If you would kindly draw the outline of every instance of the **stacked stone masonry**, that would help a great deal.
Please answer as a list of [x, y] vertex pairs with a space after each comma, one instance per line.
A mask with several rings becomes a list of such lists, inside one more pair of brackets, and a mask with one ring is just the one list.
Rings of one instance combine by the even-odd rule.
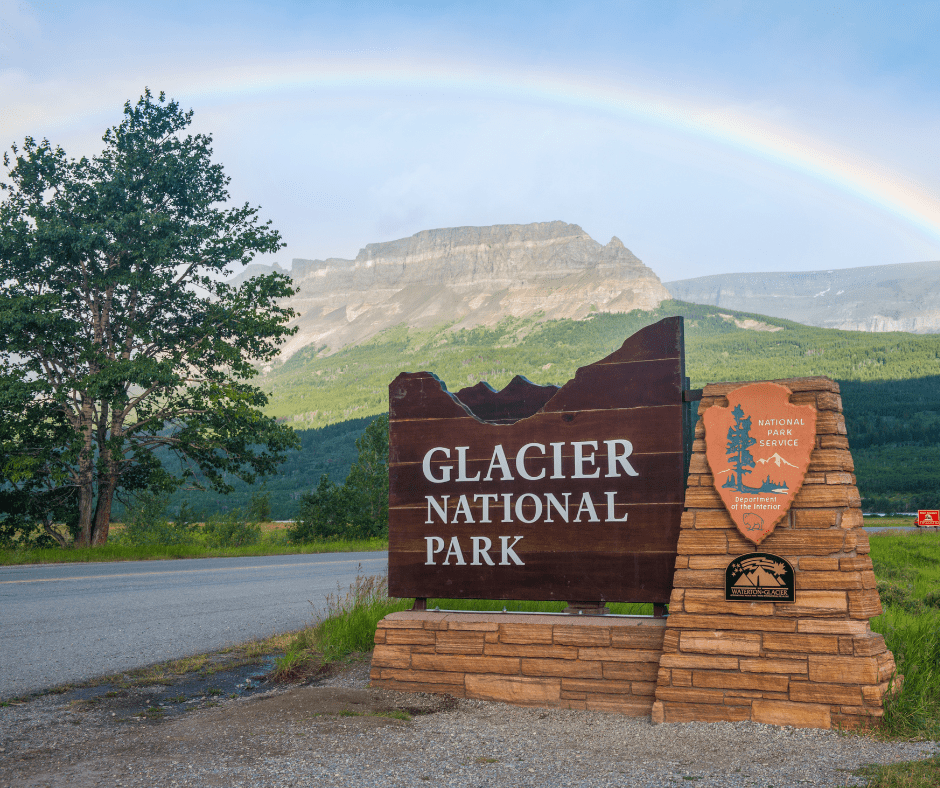
[[372, 685], [395, 690], [445, 693], [457, 697], [502, 701], [520, 705], [610, 711], [632, 716], [649, 716], [653, 705], [665, 629], [665, 619], [512, 614], [508, 613], [456, 613], [407, 611], [389, 615], [378, 624], [371, 673]]
[[[726, 394], [745, 383], [708, 385], [700, 404], [674, 581], [652, 715], [654, 722], [741, 720], [808, 727], [855, 727], [876, 723], [883, 714], [883, 699], [889, 688], [899, 686], [894, 660], [882, 637], [870, 630], [869, 619], [881, 611], [844, 422], [838, 384], [824, 377], [774, 381], [791, 388], [793, 404], [814, 404], [818, 410], [816, 443], [804, 482], [787, 515], [758, 547], [739, 534], [715, 489], [706, 458], [702, 415], [710, 406], [727, 406]], [[756, 551], [778, 554], [794, 567], [796, 590], [795, 603], [725, 602], [724, 571], [734, 557]]]

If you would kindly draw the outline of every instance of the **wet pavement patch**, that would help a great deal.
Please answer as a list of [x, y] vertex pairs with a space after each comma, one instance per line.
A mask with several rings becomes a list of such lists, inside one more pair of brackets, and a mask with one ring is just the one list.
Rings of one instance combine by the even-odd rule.
[[264, 657], [252, 663], [232, 666], [206, 667], [181, 674], [159, 673], [152, 677], [148, 676], [120, 675], [107, 682], [84, 685], [55, 692], [75, 712], [89, 711], [109, 712], [115, 723], [133, 720], [156, 722], [183, 714], [197, 708], [211, 707], [222, 700], [249, 696], [272, 689], [272, 684], [267, 674], [272, 670], [277, 655]]

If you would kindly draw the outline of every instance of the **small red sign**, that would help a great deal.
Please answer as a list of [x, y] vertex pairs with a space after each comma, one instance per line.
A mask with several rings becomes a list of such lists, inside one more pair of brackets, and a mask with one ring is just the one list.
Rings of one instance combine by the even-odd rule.
[[940, 510], [918, 510], [917, 526], [931, 526], [935, 527], [940, 526]]

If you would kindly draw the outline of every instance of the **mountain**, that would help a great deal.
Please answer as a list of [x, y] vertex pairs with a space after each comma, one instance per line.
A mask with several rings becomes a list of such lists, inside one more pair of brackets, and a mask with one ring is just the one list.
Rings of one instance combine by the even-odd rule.
[[940, 262], [934, 261], [822, 271], [726, 274], [707, 276], [664, 283], [672, 297], [678, 300], [778, 317], [818, 327], [875, 332], [903, 331], [917, 333], [940, 333]]
[[[578, 226], [557, 221], [545, 223], [448, 228], [422, 231], [408, 238], [366, 245], [353, 260], [334, 258], [323, 260], [294, 259], [289, 273], [299, 291], [288, 303], [301, 315], [294, 323], [300, 330], [285, 346], [281, 357], [285, 358], [313, 343], [326, 354], [368, 339], [389, 328], [403, 324], [413, 328], [428, 328], [444, 323], [460, 328], [495, 325], [505, 318], [584, 318], [593, 313], [654, 309], [670, 296], [656, 275], [615, 237], [602, 246]], [[261, 266], [247, 276], [268, 272]], [[234, 282], [245, 279], [245, 271]]]

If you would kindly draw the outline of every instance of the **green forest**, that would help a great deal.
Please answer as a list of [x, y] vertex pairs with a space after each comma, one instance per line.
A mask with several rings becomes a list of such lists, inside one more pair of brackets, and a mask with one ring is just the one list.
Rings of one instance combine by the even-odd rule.
[[[276, 520], [295, 516], [300, 495], [314, 488], [323, 472], [339, 484], [355, 458], [354, 442], [374, 416], [387, 411], [388, 383], [402, 371], [432, 371], [454, 392], [483, 380], [499, 390], [518, 373], [537, 383], [564, 384], [578, 369], [614, 351], [632, 333], [667, 316], [679, 314], [685, 318], [687, 372], [695, 388], [714, 382], [826, 375], [840, 382], [850, 441], [866, 509], [877, 511], [909, 511], [940, 506], [940, 335], [852, 332], [815, 328], [784, 320], [711, 307], [672, 301], [651, 312], [600, 313], [584, 321], [565, 320], [505, 319], [496, 326], [458, 330], [446, 325], [424, 331], [400, 327], [384, 332], [369, 342], [326, 356], [327, 348], [306, 347], [260, 379], [260, 386], [271, 396], [267, 413], [297, 429], [303, 445], [265, 484]], [[206, 493], [180, 491], [172, 500], [177, 506], [185, 497], [197, 510], [212, 511], [224, 506], [244, 506], [255, 489], [236, 482], [236, 492], [224, 498]]]

